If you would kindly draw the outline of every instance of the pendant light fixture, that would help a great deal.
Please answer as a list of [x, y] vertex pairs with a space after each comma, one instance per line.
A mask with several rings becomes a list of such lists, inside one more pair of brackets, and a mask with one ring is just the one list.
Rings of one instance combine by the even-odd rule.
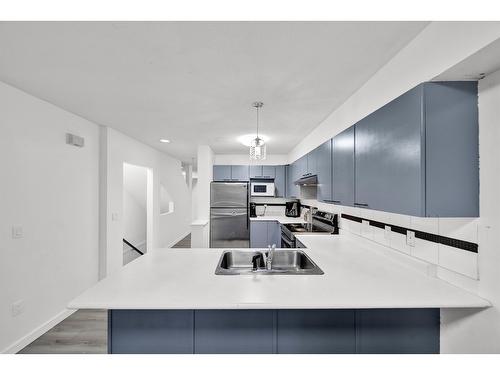
[[259, 111], [261, 107], [262, 109], [263, 103], [261, 102], [255, 102], [251, 105], [256, 109], [257, 116], [257, 120], [256, 137], [251, 141], [250, 150], [250, 160], [262, 160], [266, 159], [266, 146], [264, 140], [261, 138], [259, 138]]

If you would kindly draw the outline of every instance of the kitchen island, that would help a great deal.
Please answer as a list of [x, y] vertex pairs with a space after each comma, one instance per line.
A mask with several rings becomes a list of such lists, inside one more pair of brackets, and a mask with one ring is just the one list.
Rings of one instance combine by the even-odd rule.
[[383, 247], [356, 235], [342, 234], [338, 235], [305, 235], [298, 238], [308, 247], [304, 250], [323, 271], [324, 275], [215, 275], [215, 269], [223, 250], [211, 249], [157, 249], [126, 266], [122, 270], [98, 283], [71, 302], [68, 307], [74, 309], [97, 308], [109, 310], [109, 353], [439, 353], [439, 308], [487, 308], [490, 303], [474, 294], [461, 289], [384, 255]]

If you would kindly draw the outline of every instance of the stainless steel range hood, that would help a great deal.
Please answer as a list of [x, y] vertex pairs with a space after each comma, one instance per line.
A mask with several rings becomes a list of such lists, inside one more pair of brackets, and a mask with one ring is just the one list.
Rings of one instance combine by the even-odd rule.
[[311, 175], [306, 175], [302, 177], [294, 182], [295, 185], [306, 186], [317, 186], [318, 184], [317, 175]]

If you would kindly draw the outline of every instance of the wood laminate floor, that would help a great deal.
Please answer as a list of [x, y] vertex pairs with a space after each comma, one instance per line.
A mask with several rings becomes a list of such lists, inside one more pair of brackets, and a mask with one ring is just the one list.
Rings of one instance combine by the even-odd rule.
[[51, 329], [20, 351], [19, 354], [103, 354], [107, 353], [107, 310], [79, 310]]

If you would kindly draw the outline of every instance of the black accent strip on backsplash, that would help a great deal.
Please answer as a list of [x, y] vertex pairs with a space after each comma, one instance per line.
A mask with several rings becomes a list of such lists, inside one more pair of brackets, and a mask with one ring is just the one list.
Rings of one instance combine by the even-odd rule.
[[391, 231], [404, 235], [407, 235], [407, 231], [412, 231], [415, 233], [415, 237], [424, 240], [445, 245], [474, 253], [478, 253], [478, 244], [462, 240], [452, 238], [430, 233], [402, 227], [376, 221], [346, 214], [341, 214], [342, 218], [360, 223], [365, 220], [369, 221], [369, 225], [382, 229], [384, 229], [386, 225], [391, 227]]

